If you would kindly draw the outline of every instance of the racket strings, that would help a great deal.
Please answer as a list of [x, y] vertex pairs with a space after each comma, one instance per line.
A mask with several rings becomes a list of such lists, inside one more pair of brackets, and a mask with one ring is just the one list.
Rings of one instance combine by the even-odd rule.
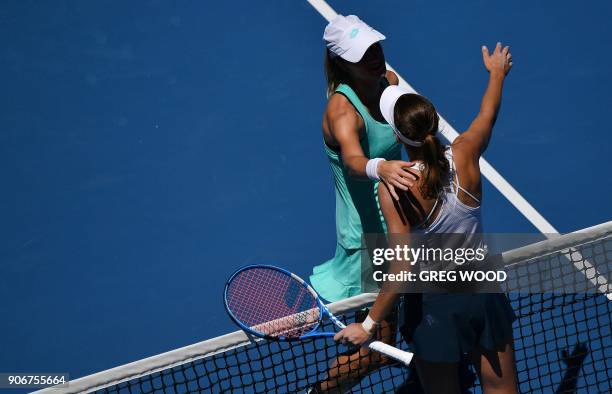
[[302, 336], [312, 330], [318, 322], [320, 317], [320, 312], [315, 298], [301, 283], [285, 273], [273, 269], [262, 267], [257, 267], [245, 270], [236, 275], [229, 285], [226, 296], [228, 307], [236, 319], [252, 330], [269, 336], [293, 338]]
[[232, 290], [230, 298], [238, 303], [235, 307], [230, 306], [236, 317], [248, 326], [254, 326], [278, 318], [275, 314], [278, 313], [272, 308], [268, 308], [269, 300], [276, 297], [274, 284], [274, 276], [275, 272], [271, 271], [268, 275], [264, 275], [258, 270], [251, 269], [244, 271], [235, 278], [236, 282]]

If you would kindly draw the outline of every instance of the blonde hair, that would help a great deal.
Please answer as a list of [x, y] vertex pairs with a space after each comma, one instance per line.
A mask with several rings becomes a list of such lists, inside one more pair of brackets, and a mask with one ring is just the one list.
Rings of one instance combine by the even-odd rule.
[[340, 84], [350, 84], [351, 79], [349, 73], [342, 67], [341, 63], [346, 61], [340, 57], [333, 54], [325, 47], [324, 65], [324, 69], [326, 77], [327, 87], [327, 97], [329, 98], [335, 91]]

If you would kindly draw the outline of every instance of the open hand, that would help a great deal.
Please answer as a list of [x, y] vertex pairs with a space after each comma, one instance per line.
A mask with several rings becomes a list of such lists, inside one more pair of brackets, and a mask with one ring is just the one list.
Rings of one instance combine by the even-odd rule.
[[399, 200], [399, 196], [396, 192], [395, 188], [406, 191], [415, 184], [417, 177], [417, 171], [412, 169], [413, 163], [399, 160], [392, 160], [390, 161], [382, 161], [378, 164], [377, 171], [380, 180], [386, 184], [392, 196], [395, 200]]
[[498, 73], [504, 76], [509, 72], [512, 66], [512, 56], [509, 50], [509, 46], [504, 47], [502, 48], [502, 43], [498, 42], [492, 54], [489, 54], [489, 50], [486, 46], [482, 46], [482, 51], [483, 61], [486, 69], [492, 74]]

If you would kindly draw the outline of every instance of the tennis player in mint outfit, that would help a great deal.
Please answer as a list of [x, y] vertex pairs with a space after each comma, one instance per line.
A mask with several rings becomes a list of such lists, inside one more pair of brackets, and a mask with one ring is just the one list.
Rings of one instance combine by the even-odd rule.
[[[385, 37], [353, 15], [346, 16], [339, 15], [327, 25], [323, 36], [326, 44], [325, 67], [327, 82], [328, 103], [322, 121], [324, 146], [331, 168], [335, 187], [336, 205], [336, 227], [337, 241], [335, 255], [331, 260], [315, 267], [309, 280], [318, 293], [328, 301], [336, 301], [362, 293], [361, 276], [362, 233], [386, 233], [386, 226], [377, 198], [378, 181], [383, 181], [397, 199], [396, 190], [405, 191], [414, 184], [416, 177], [411, 171], [411, 163], [401, 161], [401, 149], [392, 129], [385, 121], [379, 110], [379, 101], [383, 89], [387, 84], [397, 85], [398, 79], [394, 73], [386, 70], [385, 58], [380, 43]], [[330, 367], [326, 381], [319, 382], [315, 388], [316, 392], [338, 392], [350, 387], [367, 373], [388, 361], [364, 347], [340, 356]], [[391, 344], [395, 341], [396, 327], [395, 320], [390, 316], [380, 325], [379, 339]]]
[[391, 127], [384, 122], [378, 103], [382, 92], [381, 81], [397, 84], [398, 80], [394, 73], [386, 70], [385, 58], [380, 43], [385, 37], [353, 15], [346, 16], [339, 15], [327, 25], [324, 35], [326, 46], [325, 66], [329, 101], [323, 117], [324, 148], [329, 160], [335, 185], [336, 207], [336, 227], [337, 241], [335, 255], [332, 259], [314, 268], [310, 280], [313, 286], [322, 297], [329, 301], [337, 301], [361, 293], [361, 238], [364, 233], [385, 233], [386, 226], [378, 203], [376, 190], [379, 180], [385, 182], [396, 198], [395, 189], [406, 190], [413, 185], [415, 177], [410, 170], [411, 163], [401, 161], [401, 150]]

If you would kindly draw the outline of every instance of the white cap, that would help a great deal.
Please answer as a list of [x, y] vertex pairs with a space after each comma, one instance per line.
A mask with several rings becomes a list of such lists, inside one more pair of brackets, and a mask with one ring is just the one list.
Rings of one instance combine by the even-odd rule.
[[379, 107], [382, 115], [385, 120], [393, 129], [397, 137], [403, 143], [415, 147], [419, 147], [423, 145], [423, 142], [413, 140], [401, 134], [395, 125], [394, 118], [394, 114], [395, 104], [402, 95], [411, 93], [411, 92], [397, 85], [390, 85], [383, 92], [379, 103]]
[[349, 16], [338, 15], [326, 26], [323, 38], [326, 43], [328, 49], [334, 54], [352, 63], [356, 63], [360, 61], [369, 47], [374, 44], [385, 39], [385, 36], [362, 21], [356, 15], [347, 15]]

